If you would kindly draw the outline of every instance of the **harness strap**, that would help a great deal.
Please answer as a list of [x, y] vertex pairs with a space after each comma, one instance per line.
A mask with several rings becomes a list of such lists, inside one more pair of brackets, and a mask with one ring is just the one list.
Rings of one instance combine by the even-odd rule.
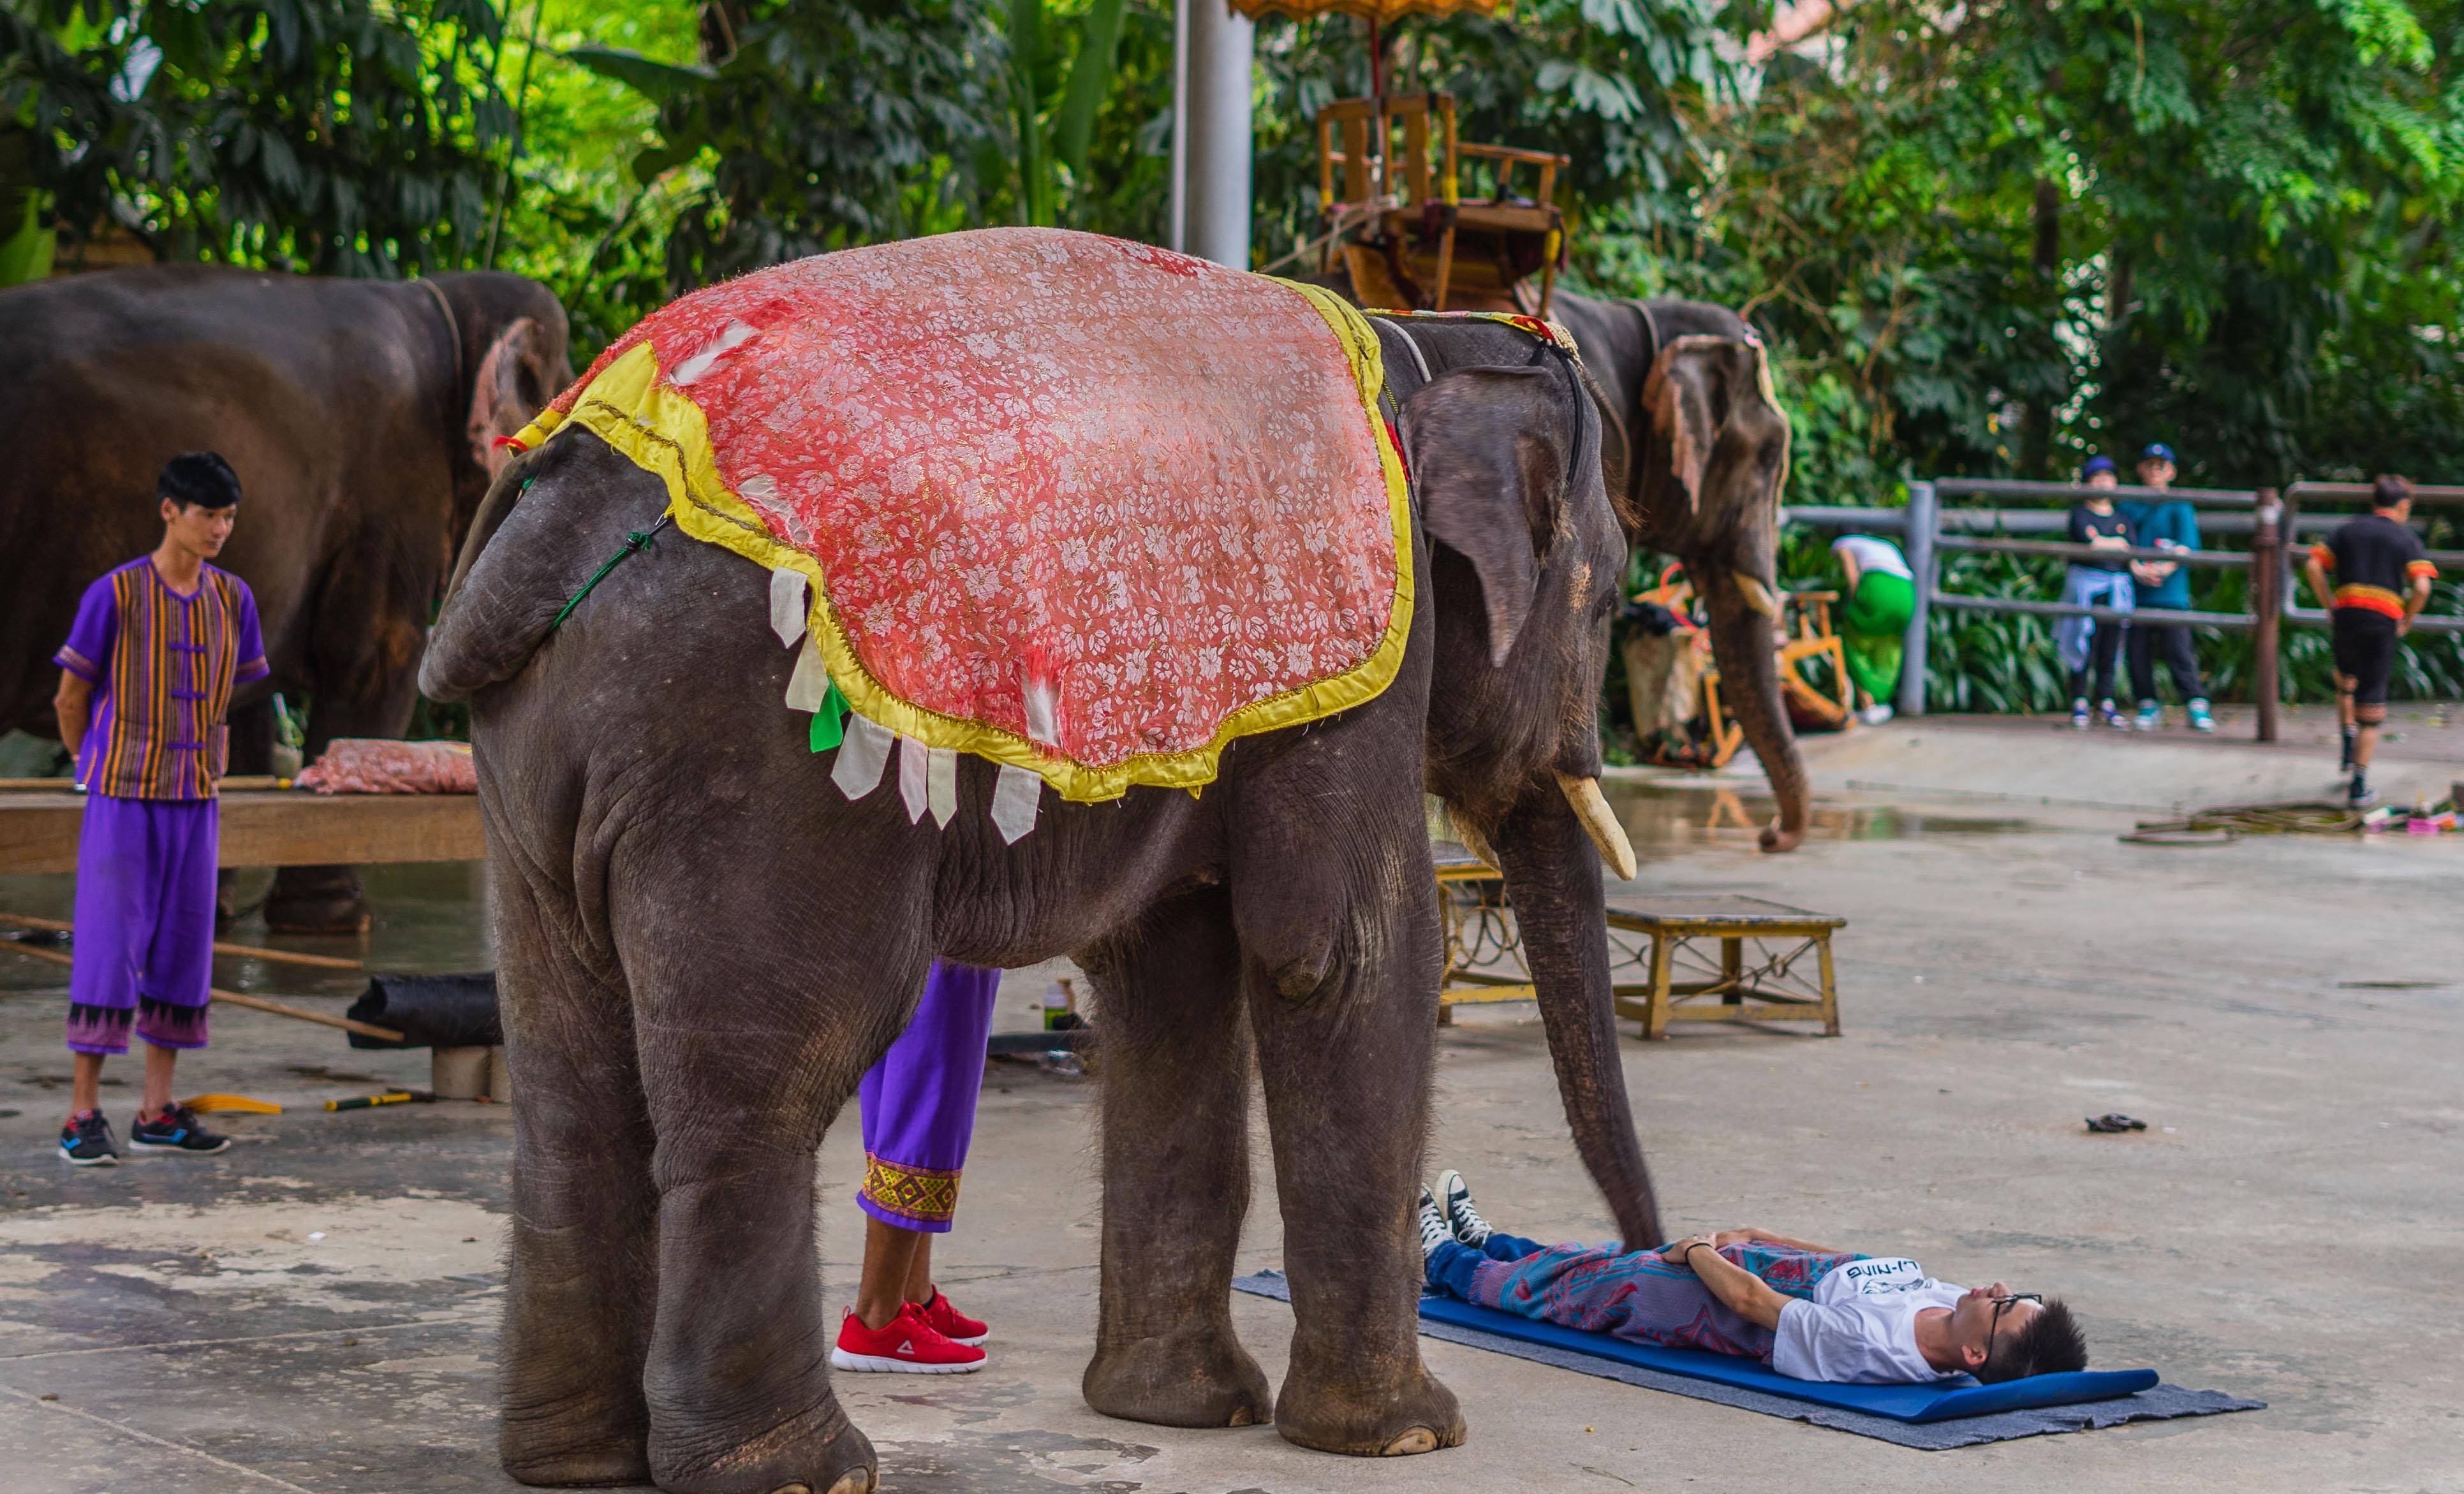
[[672, 515], [663, 515], [649, 530], [629, 532], [623, 547], [599, 568], [567, 602], [548, 626], [547, 632], [554, 633], [580, 604], [618, 564], [642, 550], [651, 546], [658, 532], [668, 526]]

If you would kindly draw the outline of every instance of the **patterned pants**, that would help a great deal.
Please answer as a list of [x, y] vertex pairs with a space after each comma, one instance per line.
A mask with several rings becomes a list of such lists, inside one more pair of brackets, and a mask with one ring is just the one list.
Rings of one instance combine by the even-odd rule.
[[[1543, 1247], [1533, 1241], [1495, 1233], [1479, 1250], [1448, 1241], [1428, 1259], [1426, 1273], [1431, 1289], [1532, 1319], [1642, 1343], [1769, 1360], [1775, 1334], [1728, 1309], [1685, 1266], [1663, 1262], [1656, 1252], [1626, 1252], [1617, 1245]], [[1785, 1295], [1805, 1298], [1832, 1269], [1865, 1257], [1852, 1253], [1811, 1253], [1772, 1243], [1721, 1246], [1720, 1254]]]
[[156, 1047], [203, 1048], [208, 1041], [218, 840], [218, 802], [138, 800], [93, 793], [84, 806], [75, 897], [75, 930], [66, 1044], [74, 1051], [104, 1055], [126, 1053], [131, 1031]]
[[857, 1201], [869, 1216], [900, 1228], [939, 1234], [952, 1228], [959, 1180], [969, 1147], [986, 1059], [986, 1044], [1001, 972], [936, 960], [909, 1026], [862, 1081], [859, 1095], [868, 1172]]

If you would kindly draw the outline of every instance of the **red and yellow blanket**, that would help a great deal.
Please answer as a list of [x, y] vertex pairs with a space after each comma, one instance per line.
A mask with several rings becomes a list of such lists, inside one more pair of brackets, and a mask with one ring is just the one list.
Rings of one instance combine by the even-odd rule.
[[878, 759], [890, 733], [939, 755], [972, 752], [1042, 779], [1072, 801], [1115, 798], [1133, 784], [1199, 787], [1233, 737], [1313, 720], [1374, 698], [1398, 670], [1412, 605], [1410, 522], [1401, 463], [1380, 407], [1379, 341], [1362, 317], [1331, 294], [1098, 235], [997, 229], [860, 249], [784, 265], [689, 295], [636, 325], [517, 440], [529, 447], [570, 426], [589, 429], [667, 483], [675, 524], [771, 569], [781, 637], [813, 653], [789, 697], [810, 711], [835, 684]]

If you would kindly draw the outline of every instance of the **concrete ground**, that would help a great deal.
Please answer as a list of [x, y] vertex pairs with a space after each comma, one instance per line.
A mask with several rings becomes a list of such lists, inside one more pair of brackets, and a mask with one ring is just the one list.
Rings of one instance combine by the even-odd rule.
[[[2159, 1366], [2173, 1382], [2266, 1399], [2269, 1410], [1927, 1454], [1424, 1340], [1426, 1359], [1463, 1399], [1471, 1440], [1461, 1450], [1376, 1464], [1298, 1451], [1265, 1428], [1189, 1433], [1097, 1417], [1076, 1394], [1096, 1313], [1096, 1217], [1089, 1083], [1009, 1063], [990, 1071], [959, 1228], [939, 1257], [953, 1297], [995, 1325], [991, 1366], [972, 1378], [841, 1377], [893, 1490], [1418, 1491], [1430, 1488], [2464, 1490], [2464, 1291], [2451, 1273], [2464, 1210], [2464, 974], [2453, 913], [2464, 894], [2464, 839], [2272, 839], [2199, 850], [2119, 844], [2131, 813], [1969, 799], [1999, 791], [2076, 802], [1972, 760], [2007, 749], [1988, 734], [1899, 724], [1958, 783], [1826, 794], [1813, 843], [1784, 859], [1756, 854], [1749, 827], [1769, 812], [1748, 784], [1612, 789], [1646, 860], [1621, 907], [1681, 890], [1739, 891], [1848, 915], [1837, 948], [1845, 1035], [1697, 1030], [1624, 1051], [1629, 1084], [1674, 1228], [1748, 1224], [1919, 1259], [1944, 1278], [2061, 1292], [2080, 1310], [2100, 1364]], [[231, 1120], [243, 1143], [216, 1159], [143, 1157], [118, 1169], [72, 1172], [47, 1151], [65, 1101], [60, 983], [50, 968], [0, 956], [0, 1485], [28, 1494], [99, 1490], [489, 1490], [510, 1488], [490, 1455], [509, 1112], [473, 1103], [326, 1114], [318, 1101], [423, 1078], [424, 1054], [354, 1053], [327, 1031], [226, 1007], [180, 1088], [251, 1092], [290, 1106], [282, 1116]], [[1529, 1007], [1471, 1010], [1443, 1034], [1430, 1167], [1462, 1166], [1492, 1218], [1539, 1237], [1603, 1237], [1606, 1217], [1574, 1158]], [[384, 869], [370, 957], [388, 968], [480, 967], [473, 868]], [[852, 1292], [860, 1159], [851, 1123], [833, 1131], [820, 1161], [824, 1270], [833, 1303]], [[1291, 1324], [1284, 1304], [1236, 1296], [1235, 1322], [1271, 1377], [1281, 1377]], [[2172, 746], [2090, 736], [2075, 773], [2127, 783]], [[221, 978], [338, 1008], [349, 985], [228, 960]], [[1263, 1150], [1241, 1265], [1278, 1263], [1283, 1231]], [[67, 879], [0, 879], [0, 908], [45, 913], [66, 907]], [[1001, 1026], [1027, 1027], [1055, 972], [1015, 972], [1003, 988]], [[2119, 1109], [2150, 1121], [2144, 1134], [2087, 1135], [2080, 1117]], [[1846, 739], [1815, 745], [1817, 781], [1846, 778]], [[135, 1089], [123, 1064], [106, 1102], [123, 1131]], [[2201, 742], [2222, 772], [2253, 755]]]

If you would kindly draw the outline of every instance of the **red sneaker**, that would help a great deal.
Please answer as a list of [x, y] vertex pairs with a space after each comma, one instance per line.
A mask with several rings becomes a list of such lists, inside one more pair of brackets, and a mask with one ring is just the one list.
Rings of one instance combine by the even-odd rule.
[[943, 1292], [936, 1287], [933, 1299], [915, 1308], [926, 1323], [956, 1344], [966, 1346], [979, 1346], [989, 1338], [988, 1326], [958, 1311]]
[[851, 1309], [846, 1313], [830, 1362], [840, 1371], [926, 1373], [965, 1373], [980, 1370], [987, 1355], [981, 1349], [954, 1342], [924, 1320], [913, 1304], [906, 1304], [892, 1320], [878, 1330], [867, 1328]]

